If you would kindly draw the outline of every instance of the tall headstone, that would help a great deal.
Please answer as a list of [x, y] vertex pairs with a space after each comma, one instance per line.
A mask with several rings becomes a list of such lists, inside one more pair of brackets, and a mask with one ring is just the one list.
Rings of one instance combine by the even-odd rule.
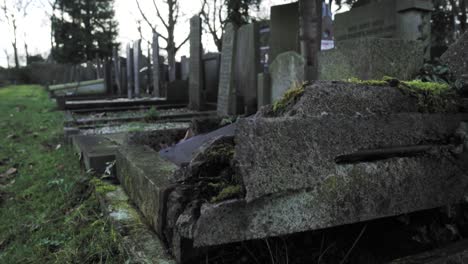
[[140, 91], [141, 89], [140, 67], [141, 59], [141, 40], [135, 40], [133, 44], [133, 50], [134, 68], [133, 66], [134, 72], [134, 93], [135, 97], [140, 97], [141, 93]]
[[237, 33], [237, 38], [235, 66], [235, 79], [234, 79], [238, 100], [237, 104], [240, 108], [238, 109], [238, 114], [252, 114], [256, 112], [257, 104], [257, 81], [258, 73], [262, 72], [262, 69], [259, 56], [258, 23], [252, 23], [240, 27]]
[[189, 108], [195, 110], [201, 110], [203, 106], [203, 86], [204, 88], [203, 79], [202, 54], [202, 50], [201, 35], [202, 37], [201, 19], [199, 16], [195, 16], [190, 19], [190, 64], [189, 87]]
[[134, 63], [133, 58], [133, 49], [131, 46], [131, 44], [127, 44], [127, 59], [126, 63], [127, 79], [127, 95], [129, 99], [133, 98], [134, 80], [134, 72], [133, 67]]
[[234, 72], [236, 53], [236, 43], [237, 28], [232, 24], [230, 23], [226, 25], [225, 30], [223, 37], [223, 46], [221, 56], [220, 75], [218, 95], [217, 110], [218, 115], [223, 116], [232, 115], [236, 114], [236, 102], [236, 93], [234, 83]]
[[274, 6], [271, 7], [271, 19], [270, 23], [271, 27], [270, 34], [270, 52], [269, 59], [270, 63], [280, 54], [289, 51], [294, 51], [299, 52], [299, 6], [298, 1], [294, 3]]
[[153, 50], [152, 58], [153, 72], [152, 77], [153, 75], [153, 95], [156, 97], [161, 97], [161, 92], [160, 69], [159, 50], [159, 35], [156, 31], [153, 34], [152, 50]]
[[257, 105], [259, 109], [263, 106], [270, 104], [271, 104], [271, 81], [270, 74], [268, 73], [261, 73], [259, 74], [258, 75], [257, 96]]
[[121, 65], [120, 56], [119, 58], [117, 47], [114, 47], [113, 50], [113, 61], [115, 81], [117, 88], [118, 95], [120, 95], [122, 94], [121, 75]]
[[468, 54], [468, 32], [460, 36], [460, 37], [455, 43], [451, 45], [448, 49], [441, 57], [442, 62], [446, 64], [456, 79], [461, 79], [468, 75], [468, 60], [467, 62]]
[[220, 53], [213, 53], [209, 52], [203, 56], [203, 66], [205, 99], [207, 102], [211, 102], [216, 103], [218, 95], [219, 78], [220, 62]]
[[105, 88], [107, 93], [113, 95], [114, 93], [113, 85], [112, 76], [111, 62], [107, 59], [105, 59], [103, 65], [104, 78], [104, 82]]

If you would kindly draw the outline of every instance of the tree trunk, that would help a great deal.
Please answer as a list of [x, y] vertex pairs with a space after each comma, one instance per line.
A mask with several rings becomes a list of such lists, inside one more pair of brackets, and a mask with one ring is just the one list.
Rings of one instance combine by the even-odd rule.
[[305, 61], [305, 67], [304, 72], [305, 81], [317, 80], [318, 76], [318, 59], [317, 57], [321, 47], [322, 21], [322, 0], [299, 0], [300, 39], [300, 43], [301, 53]]
[[460, 23], [461, 33], [464, 33], [466, 29], [467, 17], [466, 3], [465, 0], [460, 0], [460, 19], [459, 17]]
[[14, 52], [15, 68], [19, 70], [18, 48], [17, 50], [17, 29], [16, 20], [14, 17], [12, 21], [13, 27], [13, 34], [14, 41], [13, 39], [12, 45]]

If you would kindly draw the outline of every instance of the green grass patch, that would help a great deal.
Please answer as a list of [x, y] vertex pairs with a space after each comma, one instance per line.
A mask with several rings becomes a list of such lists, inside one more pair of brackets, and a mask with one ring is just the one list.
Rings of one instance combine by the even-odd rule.
[[16, 168], [18, 173], [0, 181], [0, 263], [125, 263], [125, 251], [120, 244], [119, 236], [102, 214], [99, 203], [92, 190], [91, 177], [81, 171], [76, 157], [71, 148], [64, 147], [62, 142], [63, 126], [63, 115], [59, 112], [54, 111], [54, 104], [48, 97], [44, 89], [38, 86], [12, 86], [0, 89], [0, 175], [11, 168]]

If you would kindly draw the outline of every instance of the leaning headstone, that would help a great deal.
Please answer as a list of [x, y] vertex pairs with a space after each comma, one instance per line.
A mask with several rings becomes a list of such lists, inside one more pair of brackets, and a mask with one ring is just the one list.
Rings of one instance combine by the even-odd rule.
[[289, 51], [294, 51], [299, 52], [299, 7], [298, 2], [289, 4], [281, 5], [271, 7], [270, 36], [270, 51], [269, 58], [270, 64], [280, 54]]
[[140, 91], [141, 87], [140, 78], [140, 73], [141, 53], [141, 40], [136, 40], [133, 45], [133, 49], [134, 69], [134, 85], [135, 97], [140, 97]]
[[133, 49], [130, 44], [127, 44], [127, 60], [126, 64], [127, 80], [127, 94], [129, 99], [133, 98], [134, 80], [134, 72], [133, 67], [134, 63], [133, 58]]
[[336, 42], [337, 48], [330, 50], [319, 52], [319, 80], [343, 80], [355, 77], [363, 80], [376, 79], [381, 79], [386, 76], [394, 77], [403, 80], [408, 80], [414, 78], [424, 63], [424, 50], [421, 42], [408, 40], [381, 38], [360, 38]]
[[467, 62], [468, 54], [468, 33], [464, 33], [458, 40], [458, 41], [451, 45], [445, 53], [441, 57], [442, 62], [446, 64], [457, 79], [462, 79], [462, 75], [468, 75], [468, 60]]
[[400, 0], [383, 0], [379, 1], [372, 1], [368, 4], [353, 8], [349, 11], [335, 15], [335, 39], [338, 41], [366, 37], [389, 38], [393, 38], [409, 40], [417, 40], [423, 42], [426, 58], [429, 58], [430, 53], [431, 27], [431, 11], [433, 11], [433, 5], [431, 0], [420, 0], [416, 1]]
[[152, 49], [153, 49], [152, 59], [153, 69], [153, 95], [156, 97], [161, 97], [161, 91], [160, 74], [160, 70], [159, 49], [159, 43], [158, 39], [159, 35], [157, 32], [154, 32], [153, 37]]
[[239, 114], [252, 114], [256, 112], [257, 106], [257, 77], [258, 73], [262, 72], [262, 68], [260, 62], [259, 54], [258, 23], [252, 23], [240, 27], [237, 33], [237, 38], [235, 66], [234, 70], [235, 74], [235, 82], [238, 99], [238, 104], [241, 108], [237, 109]]
[[190, 66], [189, 89], [189, 108], [193, 110], [200, 110], [203, 106], [203, 86], [204, 88], [203, 79], [202, 56], [202, 48], [201, 37], [202, 33], [201, 22], [201, 18], [198, 16], [193, 16], [190, 21]]
[[236, 39], [237, 29], [233, 24], [229, 23], [226, 27], [223, 37], [223, 46], [221, 56], [220, 75], [218, 95], [217, 110], [218, 115], [223, 116], [232, 115], [236, 114], [235, 103], [236, 98], [234, 82], [234, 68], [236, 53]]
[[290, 51], [291, 52], [286, 52], [279, 55], [276, 58], [270, 66], [271, 82], [271, 101], [269, 102], [274, 102], [281, 98], [287, 90], [297, 83], [297, 84], [301, 84], [304, 80], [304, 69], [305, 63], [303, 57], [296, 52]]

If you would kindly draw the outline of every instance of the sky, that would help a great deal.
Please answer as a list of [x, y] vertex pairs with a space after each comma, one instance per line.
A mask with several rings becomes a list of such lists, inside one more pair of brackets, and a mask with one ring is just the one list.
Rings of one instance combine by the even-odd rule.
[[[18, 19], [18, 46], [21, 64], [24, 64], [24, 57], [25, 52], [24, 43], [28, 43], [28, 49], [30, 54], [41, 54], [44, 58], [49, 54], [50, 46], [50, 9], [46, 0], [32, 0], [32, 4], [28, 8], [28, 14], [23, 18]], [[142, 19], [136, 4], [135, 0], [115, 0], [114, 4], [115, 14], [115, 18], [119, 24], [119, 33], [117, 41], [121, 43], [122, 51], [126, 44], [139, 38], [137, 27], [139, 19], [142, 24], [143, 37], [147, 39], [151, 39], [151, 32], [149, 28]], [[201, 5], [201, 0], [179, 0], [181, 4], [181, 16], [180, 21], [176, 28], [176, 44], [185, 39], [189, 32], [189, 18], [200, 11]], [[6, 22], [1, 20], [4, 15], [0, 13], [0, 66], [7, 67], [7, 54], [9, 54], [10, 60], [10, 65], [13, 65], [13, 51], [11, 43], [11, 31]], [[141, 7], [145, 12], [147, 17], [163, 31], [165, 30], [157, 19], [152, 0], [139, 0]], [[264, 0], [258, 13], [262, 17], [269, 17], [269, 7], [272, 5], [294, 2], [291, 0]], [[211, 38], [208, 34], [203, 34], [203, 45], [206, 51], [217, 51]], [[188, 55], [189, 51], [189, 46], [187, 42], [176, 56]], [[6, 0], [8, 5], [16, 0]], [[161, 11], [164, 17], [164, 6], [162, 6]], [[156, 2], [161, 2], [161, 0], [156, 0]], [[146, 46], [142, 46], [144, 51]]]

